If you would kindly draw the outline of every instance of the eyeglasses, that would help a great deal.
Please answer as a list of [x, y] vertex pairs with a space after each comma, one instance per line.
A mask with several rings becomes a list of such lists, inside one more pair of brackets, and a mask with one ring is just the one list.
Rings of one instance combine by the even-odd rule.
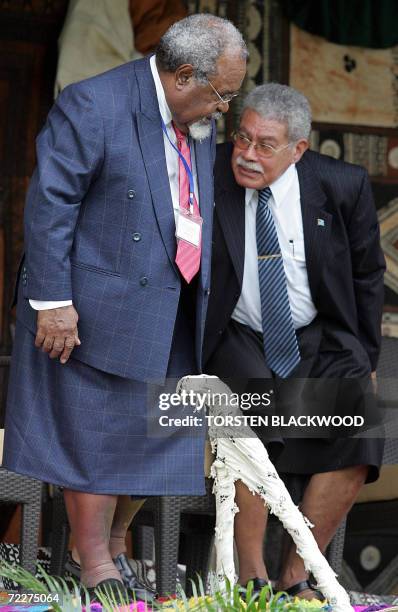
[[262, 143], [255, 143], [241, 133], [236, 131], [232, 133], [232, 137], [234, 142], [237, 147], [243, 150], [248, 150], [252, 145], [259, 156], [263, 158], [270, 158], [284, 150], [289, 147], [291, 143], [289, 143], [277, 149], [270, 145]]
[[207, 81], [217, 96], [220, 102], [224, 104], [231, 102], [231, 100], [239, 95], [239, 93], [227, 94], [223, 96], [220, 95], [220, 94], [210, 81], [207, 78]]

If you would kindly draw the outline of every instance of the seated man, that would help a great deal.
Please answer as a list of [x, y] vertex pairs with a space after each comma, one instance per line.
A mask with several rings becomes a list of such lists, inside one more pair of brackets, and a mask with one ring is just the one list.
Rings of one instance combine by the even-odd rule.
[[[281, 415], [290, 405], [300, 414], [308, 409], [308, 400], [321, 390], [316, 407], [323, 408], [324, 399], [331, 414], [355, 415], [371, 401], [372, 393], [365, 393], [374, 377], [380, 346], [380, 330], [383, 295], [384, 258], [379, 243], [379, 228], [368, 176], [364, 169], [308, 150], [311, 125], [311, 111], [307, 98], [290, 87], [272, 83], [255, 88], [245, 100], [238, 130], [234, 135], [234, 145], [224, 144], [218, 147], [215, 175], [215, 216], [213, 240], [212, 288], [206, 327], [204, 371], [224, 379], [263, 380], [263, 385], [274, 386], [276, 411]], [[313, 533], [320, 549], [324, 552], [363, 484], [377, 479], [384, 445], [380, 439], [343, 438], [341, 431], [331, 439], [309, 438], [286, 439], [285, 447], [275, 464], [281, 474], [300, 474], [307, 482], [301, 506], [302, 511], [315, 526]], [[261, 499], [250, 494], [244, 485], [237, 483], [237, 503], [240, 509], [235, 520], [235, 537], [239, 555], [240, 584], [255, 578], [255, 588], [259, 588], [267, 578], [262, 549], [267, 514]], [[310, 599], [317, 595], [312, 588], [302, 561], [292, 545], [284, 561], [277, 587]], [[257, 434], [264, 440], [264, 433], [258, 430]]]

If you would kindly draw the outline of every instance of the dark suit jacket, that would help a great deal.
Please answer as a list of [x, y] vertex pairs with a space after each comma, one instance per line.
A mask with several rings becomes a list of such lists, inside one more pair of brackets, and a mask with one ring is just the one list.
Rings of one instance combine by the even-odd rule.
[[[25, 211], [25, 262], [22, 266], [17, 318], [35, 334], [37, 313], [29, 306], [28, 298], [39, 300], [73, 300], [79, 315], [79, 334], [82, 344], [73, 350], [73, 357], [95, 368], [123, 377], [144, 381], [163, 378], [167, 371], [181, 289], [180, 274], [175, 264], [176, 246], [174, 215], [165, 158], [163, 135], [155, 87], [148, 58], [143, 58], [68, 87], [58, 97], [37, 140], [38, 165], [30, 184]], [[196, 354], [199, 369], [200, 364], [209, 286], [213, 203], [214, 127], [212, 137], [194, 144], [197, 169], [201, 213], [203, 218], [201, 266], [196, 305]]]
[[[312, 298], [325, 326], [329, 321], [342, 326], [357, 337], [368, 354], [372, 370], [376, 367], [380, 347], [381, 317], [383, 302], [383, 275], [385, 268], [384, 258], [379, 241], [379, 227], [368, 175], [362, 167], [340, 161], [308, 150], [297, 165], [300, 189], [307, 271]], [[230, 319], [241, 292], [244, 266], [245, 238], [245, 190], [235, 183], [230, 161], [233, 146], [228, 143], [217, 147], [215, 171], [215, 210], [213, 240], [212, 285], [205, 333], [204, 364], [214, 351], [222, 334]]]

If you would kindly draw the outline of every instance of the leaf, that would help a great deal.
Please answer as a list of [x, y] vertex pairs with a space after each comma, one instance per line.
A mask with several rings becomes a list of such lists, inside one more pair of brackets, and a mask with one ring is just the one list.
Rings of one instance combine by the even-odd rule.
[[251, 599], [252, 597], [253, 589], [254, 585], [253, 580], [250, 580], [247, 585], [246, 590], [246, 595], [245, 600], [247, 604]]
[[81, 605], [75, 601], [73, 596], [69, 591], [64, 589], [61, 580], [51, 577], [39, 566], [38, 571], [44, 581], [44, 583], [20, 566], [15, 566], [4, 561], [0, 563], [0, 576], [12, 580], [28, 591], [39, 593], [48, 594], [51, 592], [57, 592], [62, 600], [62, 605], [56, 602], [52, 602], [52, 607], [55, 612], [64, 612], [67, 610], [74, 610], [77, 612], [81, 612]]
[[95, 593], [102, 606], [107, 610], [111, 612], [118, 609], [123, 606], [129, 606], [129, 602], [122, 593], [119, 587], [117, 589], [118, 599], [117, 601], [116, 596], [114, 590], [107, 585], [95, 590]]
[[272, 605], [272, 592], [271, 588], [267, 585], [265, 585], [261, 590], [259, 594], [257, 606], [257, 610], [266, 610], [267, 606], [267, 603], [271, 596], [270, 606], [270, 609], [273, 610]]
[[[197, 590], [195, 582], [193, 579], [190, 579], [193, 596], [197, 601], [199, 599]], [[201, 577], [198, 573], [198, 581], [200, 584], [201, 580]], [[203, 588], [203, 583], [202, 585], [202, 590]]]
[[185, 610], [189, 610], [189, 605], [187, 597], [184, 591], [181, 586], [181, 588], [179, 592], [181, 596], [181, 598], [184, 604], [184, 608]]
[[233, 605], [234, 609], [239, 610], [241, 609], [241, 589], [242, 587], [238, 584], [236, 584], [233, 589], [233, 599], [232, 597]]

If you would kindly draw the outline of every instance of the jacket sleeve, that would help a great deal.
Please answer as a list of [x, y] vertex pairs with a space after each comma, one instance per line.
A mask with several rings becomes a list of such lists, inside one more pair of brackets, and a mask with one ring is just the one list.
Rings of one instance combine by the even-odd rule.
[[26, 260], [23, 277], [23, 297], [39, 300], [73, 300], [70, 269], [70, 254], [81, 202], [100, 168], [103, 159], [104, 145], [103, 127], [101, 118], [96, 111], [94, 100], [87, 84], [83, 82], [66, 88], [59, 96], [50, 112], [45, 125], [37, 139], [37, 165], [28, 190], [24, 219]]
[[385, 268], [385, 260], [380, 244], [380, 234], [378, 221], [368, 173], [364, 170], [357, 201], [348, 226], [348, 232], [351, 250], [354, 288], [357, 308], [359, 329], [359, 337], [369, 357], [372, 369], [376, 369], [380, 349], [381, 337], [381, 322], [384, 297], [384, 283], [383, 279]]

